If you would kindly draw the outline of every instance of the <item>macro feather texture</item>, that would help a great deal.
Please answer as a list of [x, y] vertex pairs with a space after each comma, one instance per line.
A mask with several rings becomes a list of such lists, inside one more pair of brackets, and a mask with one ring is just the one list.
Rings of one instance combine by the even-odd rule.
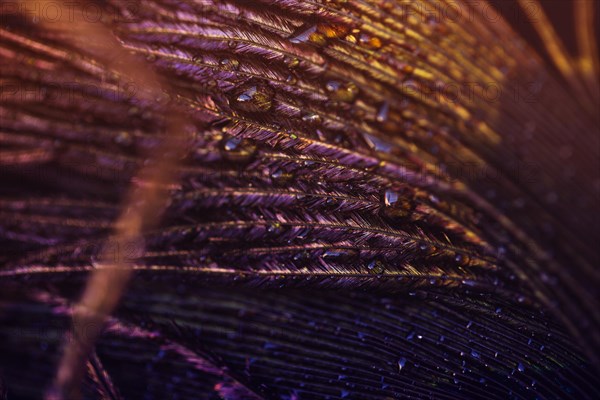
[[[5, 385], [9, 398], [172, 399], [505, 398], [591, 399], [600, 397], [596, 383], [600, 364], [599, 223], [598, 59], [589, 2], [579, 2], [583, 48], [581, 68], [553, 47], [552, 30], [538, 2], [533, 15], [550, 51], [550, 62], [539, 56], [488, 3], [455, 1], [328, 1], [158, 0], [129, 3], [109, 0], [90, 3], [102, 18], [92, 21], [80, 6], [71, 9], [74, 20], [32, 22], [23, 6], [3, 7], [0, 40], [2, 96], [0, 104], [0, 250], [0, 399]], [[95, 289], [119, 306], [98, 310], [99, 319], [78, 319], [95, 275], [111, 266], [123, 271]], [[63, 362], [81, 339], [81, 369]]]

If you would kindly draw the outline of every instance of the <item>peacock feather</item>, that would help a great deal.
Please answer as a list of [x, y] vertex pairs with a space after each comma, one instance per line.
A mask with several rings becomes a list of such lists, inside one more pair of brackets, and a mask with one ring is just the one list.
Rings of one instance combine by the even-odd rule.
[[378, 0], [89, 0], [84, 2], [6, 0], [0, 8], [0, 399], [450, 399], [599, 399], [600, 347], [599, 251], [600, 233], [600, 71], [597, 44], [598, 13], [593, 0], [556, 1]]

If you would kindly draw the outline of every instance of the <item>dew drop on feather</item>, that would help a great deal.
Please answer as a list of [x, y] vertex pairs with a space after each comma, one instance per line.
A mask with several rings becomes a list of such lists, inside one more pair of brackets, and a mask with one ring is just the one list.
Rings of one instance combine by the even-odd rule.
[[367, 267], [371, 273], [376, 274], [382, 274], [384, 271], [384, 266], [382, 262], [378, 260], [374, 260], [369, 263]]
[[363, 33], [359, 37], [359, 43], [362, 45], [366, 47], [374, 50], [379, 49], [382, 47], [382, 43], [380, 39], [377, 37], [368, 35]]
[[258, 83], [248, 83], [243, 85], [232, 92], [230, 98], [230, 104], [233, 109], [237, 111], [253, 113], [266, 112], [270, 110], [273, 106], [274, 92], [272, 88], [264, 84]]
[[272, 182], [277, 185], [283, 186], [288, 184], [293, 181], [294, 176], [290, 173], [288, 173], [281, 169], [277, 169], [271, 173]]
[[319, 124], [322, 120], [321, 116], [319, 114], [315, 113], [308, 113], [302, 116], [302, 121], [314, 124]]
[[369, 146], [374, 150], [378, 152], [388, 153], [392, 150], [393, 146], [392, 144], [384, 140], [372, 135], [365, 133], [363, 137]]
[[385, 190], [383, 198], [384, 200], [384, 205], [387, 206], [391, 206], [395, 204], [398, 200], [399, 196], [398, 193], [392, 190]]
[[254, 156], [257, 149], [255, 144], [251, 140], [238, 137], [230, 137], [226, 138], [222, 141], [221, 152], [224, 159], [235, 162], [242, 162], [251, 160]]
[[304, 43], [311, 43], [319, 45], [324, 45], [326, 42], [326, 37], [321, 33], [317, 29], [317, 25], [311, 24], [305, 24], [296, 30], [290, 37], [290, 42], [297, 44]]
[[288, 57], [284, 60], [288, 68], [293, 69], [294, 69], [300, 65], [300, 61], [298, 58], [292, 57]]
[[342, 102], [349, 103], [353, 102], [356, 98], [358, 94], [358, 87], [354, 83], [350, 82], [342, 82], [335, 80], [331, 80], [326, 83], [325, 88], [329, 96], [330, 100]]
[[402, 359], [398, 360], [398, 369], [400, 373], [405, 366], [407, 361], [405, 358], [400, 358]]
[[219, 64], [223, 67], [230, 70], [235, 70], [239, 69], [240, 64], [238, 60], [234, 59], [226, 58], [219, 60]]
[[377, 122], [378, 122], [382, 123], [387, 121], [389, 116], [389, 103], [388, 101], [384, 101], [380, 106], [377, 113], [376, 118]]
[[316, 29], [318, 33], [319, 33], [328, 39], [333, 39], [342, 37], [347, 34], [349, 30], [347, 25], [339, 24], [319, 24]]
[[119, 144], [119, 145], [127, 147], [132, 145], [134, 141], [132, 136], [129, 132], [125, 131], [121, 131], [116, 135], [114, 139], [115, 143]]

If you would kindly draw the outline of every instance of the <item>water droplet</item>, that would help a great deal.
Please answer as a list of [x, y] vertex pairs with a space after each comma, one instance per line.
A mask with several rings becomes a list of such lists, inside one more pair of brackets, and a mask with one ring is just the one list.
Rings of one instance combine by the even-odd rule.
[[239, 61], [234, 59], [224, 58], [219, 61], [219, 64], [223, 67], [232, 70], [237, 70], [239, 67]]
[[267, 231], [270, 233], [277, 233], [281, 231], [282, 226], [280, 222], [274, 221], [276, 222], [271, 223], [267, 228]]
[[388, 120], [389, 112], [389, 103], [388, 101], [384, 101], [379, 108], [377, 113], [376, 120], [381, 123], [385, 122]]
[[349, 392], [345, 390], [341, 390], [340, 397], [341, 398], [346, 398], [350, 394]]
[[233, 94], [230, 99], [230, 105], [236, 110], [244, 112], [265, 112], [270, 110], [273, 104], [274, 90], [266, 85], [258, 83], [248, 83], [233, 91]]
[[293, 179], [293, 174], [287, 173], [283, 170], [282, 169], [278, 169], [271, 173], [271, 177], [274, 183], [278, 185], [286, 185], [290, 183]]
[[400, 373], [406, 364], [407, 360], [404, 358], [400, 358], [402, 359], [398, 360], [398, 367]]
[[290, 37], [290, 42], [295, 43], [305, 43], [310, 42], [319, 45], [324, 45], [326, 42], [326, 37], [321, 33], [317, 31], [317, 25], [309, 25], [305, 24], [295, 31]]
[[409, 199], [405, 197], [400, 197], [400, 194], [393, 190], [389, 189], [382, 192], [382, 201], [383, 205], [380, 209], [380, 215], [394, 222], [402, 222], [405, 218], [410, 217], [413, 213], [416, 205]]
[[232, 151], [238, 148], [239, 144], [240, 144], [242, 139], [237, 137], [235, 137], [226, 141], [224, 145], [224, 150], [227, 151]]
[[115, 143], [116, 143], [122, 146], [129, 146], [133, 144], [133, 138], [131, 134], [126, 131], [122, 131], [118, 133], [118, 134], [114, 139]]
[[471, 356], [475, 358], [479, 358], [480, 356], [478, 352], [474, 350], [471, 350]]
[[289, 74], [286, 78], [285, 82], [291, 85], [293, 85], [297, 83], [297, 79], [293, 74]]
[[382, 47], [382, 44], [381, 40], [377, 37], [373, 37], [366, 34], [361, 34], [359, 40], [360, 44], [372, 49], [378, 49]]
[[518, 371], [523, 372], [525, 371], [525, 367], [524, 366], [520, 361], [517, 366]]
[[356, 255], [355, 251], [351, 249], [330, 249], [328, 250], [327, 250], [323, 253], [322, 258], [327, 259], [333, 259], [346, 258], [351, 257]]
[[397, 202], [399, 197], [397, 192], [389, 189], [385, 190], [383, 198], [384, 200], [384, 204], [389, 207], [393, 205]]
[[299, 58], [291, 57], [285, 59], [285, 62], [288, 68], [293, 69], [299, 66], [300, 62]]
[[367, 267], [371, 273], [376, 274], [378, 275], [383, 273], [384, 271], [384, 265], [381, 261], [377, 260], [374, 260], [369, 263]]
[[341, 37], [347, 34], [349, 30], [346, 25], [338, 24], [318, 24], [317, 27], [317, 31], [327, 38], [332, 39]]
[[302, 120], [309, 123], [319, 124], [322, 120], [321, 116], [319, 114], [313, 113], [309, 113], [302, 116]]
[[333, 80], [327, 82], [325, 86], [326, 91], [329, 93], [331, 100], [336, 101], [346, 102], [348, 103], [353, 102], [358, 94], [358, 87], [354, 83], [350, 82], [343, 83], [338, 81]]
[[384, 140], [372, 135], [364, 133], [363, 136], [365, 140], [370, 147], [371, 148], [376, 151], [388, 153], [390, 152], [392, 148], [392, 144], [387, 142]]
[[248, 139], [244, 139], [236, 137], [225, 138], [222, 144], [222, 153], [223, 157], [231, 161], [235, 161], [237, 162], [250, 160], [254, 155], [256, 151], [256, 147], [254, 143]]
[[472, 326], [473, 322], [471, 321], [469, 321], [466, 326], [467, 330], [468, 329]]
[[401, 69], [402, 72], [406, 74], [410, 74], [414, 72], [414, 67], [410, 65], [406, 64]]

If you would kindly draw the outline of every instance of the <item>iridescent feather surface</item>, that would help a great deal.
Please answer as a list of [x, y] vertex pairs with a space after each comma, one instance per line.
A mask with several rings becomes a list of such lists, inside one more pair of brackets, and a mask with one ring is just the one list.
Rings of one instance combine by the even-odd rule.
[[[539, 2], [331, 0], [327, 1], [106, 0], [82, 4], [22, 0], [2, 3], [0, 33], [0, 399], [99, 399], [592, 399], [600, 397], [599, 214], [600, 187], [599, 76], [596, 34], [599, 12], [592, 1], [573, 1], [577, 49], [565, 48]], [[495, 8], [509, 8], [541, 35], [542, 45], [535, 51]]]

